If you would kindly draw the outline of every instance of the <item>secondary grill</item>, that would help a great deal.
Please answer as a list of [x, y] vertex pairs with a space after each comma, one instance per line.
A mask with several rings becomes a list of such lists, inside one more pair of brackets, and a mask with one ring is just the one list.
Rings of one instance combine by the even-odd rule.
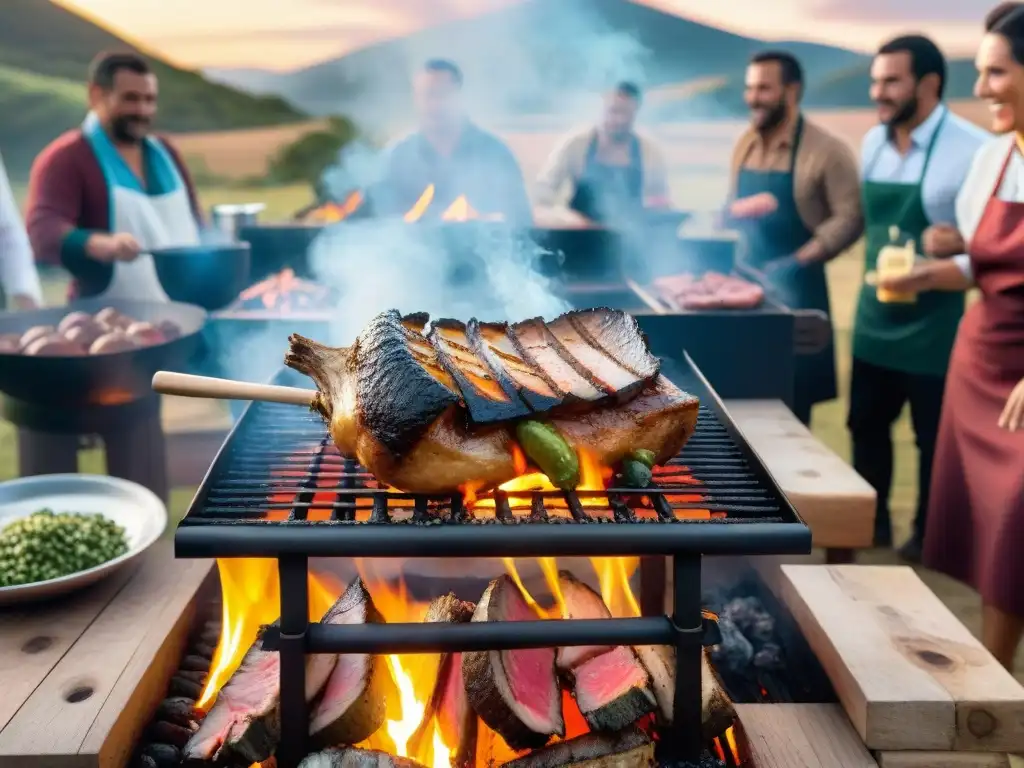
[[[174, 537], [178, 557], [278, 557], [282, 604], [280, 625], [265, 632], [264, 647], [281, 652], [281, 738], [277, 756], [280, 768], [294, 768], [305, 754], [308, 718], [303, 686], [305, 653], [406, 653], [587, 645], [668, 645], [676, 647], [675, 725], [661, 742], [668, 759], [698, 761], [701, 753], [700, 645], [713, 626], [701, 615], [701, 554], [809, 554], [812, 534], [729, 419], [723, 404], [686, 355], [679, 363], [664, 362], [663, 374], [702, 400], [697, 430], [680, 455], [655, 476], [657, 486], [641, 490], [615, 487], [599, 492], [520, 491], [482, 495], [493, 507], [467, 506], [460, 497], [405, 494], [382, 489], [368, 472], [337, 454], [320, 416], [293, 406], [253, 403], [229, 435]], [[497, 623], [330, 626], [308, 622], [308, 557], [472, 557], [644, 555], [641, 596], [645, 617], [628, 619], [516, 622], [515, 633]], [[664, 614], [664, 559], [671, 556], [674, 585], [672, 619]], [[283, 370], [274, 380], [281, 385], [301, 384], [299, 375]], [[605, 497], [600, 507], [587, 502]]]

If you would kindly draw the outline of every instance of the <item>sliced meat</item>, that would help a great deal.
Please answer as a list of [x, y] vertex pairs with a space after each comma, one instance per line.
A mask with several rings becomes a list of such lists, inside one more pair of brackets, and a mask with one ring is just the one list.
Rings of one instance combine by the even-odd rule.
[[623, 367], [644, 380], [652, 380], [660, 372], [660, 361], [650, 353], [646, 339], [635, 318], [624, 312], [600, 309], [569, 312], [566, 316], [591, 344], [597, 347]]
[[[313, 406], [328, 420], [331, 437], [344, 457], [357, 460], [382, 483], [404, 491], [429, 494], [456, 494], [469, 488], [484, 492], [518, 476], [522, 470], [512, 422], [473, 424], [453, 378], [444, 369], [427, 339], [407, 329], [396, 311], [376, 317], [352, 348], [331, 348], [294, 334], [285, 364], [312, 377], [319, 388]], [[542, 380], [546, 382], [552, 369], [575, 382], [577, 394], [604, 400], [585, 403], [577, 398], [572, 412], [567, 408], [554, 409], [548, 416], [574, 447], [587, 449], [603, 466], [613, 466], [632, 450], [643, 448], [653, 451], [662, 464], [679, 451], [696, 427], [699, 402], [659, 375], [627, 403], [616, 403], [581, 376], [557, 352], [558, 343], [543, 324], [526, 324], [525, 338], [535, 336], [544, 352], [553, 356]], [[521, 359], [532, 367], [536, 362], [520, 350]]]
[[528, 415], [532, 412], [509, 382], [508, 392], [503, 385], [503, 381], [493, 373], [487, 362], [472, 349], [464, 323], [456, 320], [436, 320], [427, 337], [437, 352], [438, 360], [456, 382], [471, 418], [478, 423], [501, 421]]
[[654, 742], [639, 728], [631, 727], [616, 733], [593, 733], [556, 743], [504, 764], [503, 768], [648, 768], [655, 765]]
[[467, 325], [467, 334], [471, 347], [476, 354], [487, 362], [490, 368], [497, 376], [506, 378], [534, 413], [544, 412], [561, 404], [564, 395], [544, 373], [522, 358], [509, 335], [509, 326], [505, 323], [482, 323], [472, 318]]
[[394, 756], [382, 751], [350, 748], [330, 749], [309, 755], [299, 764], [299, 768], [424, 768], [421, 764], [411, 759]]
[[569, 400], [593, 403], [603, 399], [609, 395], [578, 371], [551, 333], [542, 319], [537, 318], [511, 325], [512, 339], [523, 360], [540, 369]]
[[[461, 653], [447, 653], [438, 655], [435, 677], [436, 682], [425, 712], [424, 719], [409, 741], [411, 753], [419, 754], [419, 746], [428, 733], [430, 724], [436, 721], [443, 742], [451, 748], [451, 768], [467, 768], [473, 765], [475, 757], [477, 718], [468, 701], [463, 675]], [[476, 605], [459, 600], [452, 593], [432, 600], [423, 621], [438, 623], [465, 623], [471, 621]]]
[[[217, 761], [227, 752], [249, 763], [262, 762], [273, 754], [280, 734], [279, 701], [280, 662], [278, 653], [262, 650], [262, 631], [245, 655], [238, 668], [220, 691], [214, 704], [183, 750], [184, 760]], [[324, 686], [338, 658], [329, 654], [315, 654], [306, 657], [306, 696], [311, 702]]]
[[602, 349], [591, 342], [572, 321], [569, 315], [563, 315], [547, 325], [549, 329], [562, 348], [581, 366], [586, 370], [588, 379], [598, 384], [605, 392], [613, 394], [620, 400], [627, 400], [634, 396], [644, 384], [645, 380], [619, 363]]
[[[564, 619], [594, 619], [611, 618], [611, 613], [598, 593], [566, 571], [558, 571], [558, 584], [562, 596]], [[559, 670], [567, 672], [582, 663], [612, 649], [612, 646], [579, 646], [558, 648], [557, 665]]]
[[[564, 725], [561, 708], [561, 692], [556, 674], [554, 649], [530, 649], [524, 650], [471, 652], [463, 654], [463, 675], [469, 700], [477, 715], [514, 750], [531, 749], [544, 746], [552, 735], [564, 736]], [[533, 620], [538, 618], [513, 580], [506, 574], [490, 583], [474, 612], [472, 621], [510, 621]]]
[[[312, 711], [310, 725], [311, 742], [317, 747], [357, 743], [369, 737], [383, 725], [386, 714], [386, 701], [390, 675], [385, 657], [381, 655], [357, 654], [343, 654], [337, 657], [337, 662], [323, 689], [322, 695]], [[384, 622], [361, 578], [357, 578], [324, 616], [323, 623], [338, 625], [351, 625]]]
[[[609, 648], [591, 646], [559, 650], [559, 668], [566, 671], [572, 682], [572, 691], [580, 710], [591, 729], [598, 731], [616, 731], [629, 725], [655, 710], [657, 701], [649, 688], [649, 676], [631, 647], [621, 646]], [[612, 617], [599, 594], [563, 570], [558, 579], [565, 606], [566, 619], [606, 619]]]
[[[710, 661], [708, 649], [702, 651], [702, 729], [706, 739], [718, 737], [734, 724], [737, 716], [732, 703], [718, 675]], [[675, 650], [667, 646], [636, 646], [634, 649], [650, 675], [652, 687], [657, 700], [659, 721], [664, 725], [671, 725], [674, 720]]]

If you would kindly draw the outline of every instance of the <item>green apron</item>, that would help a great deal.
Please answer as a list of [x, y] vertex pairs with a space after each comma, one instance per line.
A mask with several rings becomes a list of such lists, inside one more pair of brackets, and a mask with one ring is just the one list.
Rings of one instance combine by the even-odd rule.
[[[853, 356], [872, 365], [912, 374], [945, 376], [952, 348], [965, 303], [965, 294], [935, 291], [921, 293], [914, 304], [883, 303], [878, 300], [875, 288], [862, 284], [857, 307], [853, 337]], [[902, 236], [913, 241], [919, 250], [924, 231], [931, 225], [923, 206], [922, 186], [936, 142], [945, 121], [945, 114], [933, 134], [926, 153], [921, 178], [917, 183], [898, 183], [867, 181], [879, 153], [864, 167], [863, 200], [866, 240], [865, 273], [875, 270], [880, 250], [890, 243], [889, 228], [898, 227]]]

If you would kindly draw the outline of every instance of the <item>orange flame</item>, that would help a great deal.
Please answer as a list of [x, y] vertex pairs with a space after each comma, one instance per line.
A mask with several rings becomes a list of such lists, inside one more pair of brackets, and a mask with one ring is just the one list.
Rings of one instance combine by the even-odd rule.
[[735, 726], [730, 726], [723, 735], [714, 739], [713, 743], [715, 752], [720, 761], [726, 762], [726, 749], [732, 757], [732, 765], [742, 765], [742, 757], [741, 752], [738, 746], [735, 734]]
[[434, 185], [430, 184], [426, 188], [417, 201], [404, 216], [405, 222], [416, 222], [422, 217], [430, 205], [434, 197], [435, 191]]
[[336, 223], [349, 217], [359, 209], [365, 199], [361, 191], [354, 190], [340, 203], [329, 202], [314, 209], [303, 216], [303, 221], [313, 223]]
[[441, 216], [441, 221], [466, 221], [480, 218], [479, 214], [470, 204], [465, 195], [460, 195], [445, 211]]

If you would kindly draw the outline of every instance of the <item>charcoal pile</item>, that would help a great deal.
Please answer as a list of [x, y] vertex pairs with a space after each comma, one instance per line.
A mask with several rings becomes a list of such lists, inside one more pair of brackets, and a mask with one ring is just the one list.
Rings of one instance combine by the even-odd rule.
[[721, 642], [712, 647], [710, 655], [731, 699], [739, 702], [820, 703], [837, 701], [828, 679], [792, 617], [759, 581], [751, 577], [718, 595], [705, 596], [705, 602], [717, 615]]
[[195, 707], [202, 694], [220, 635], [219, 603], [211, 606], [210, 617], [197, 623], [198, 629], [187, 644], [186, 651], [169, 685], [166, 698], [161, 701], [144, 733], [136, 753], [129, 764], [133, 768], [178, 768], [182, 762], [183, 750], [198, 728], [203, 716]]

